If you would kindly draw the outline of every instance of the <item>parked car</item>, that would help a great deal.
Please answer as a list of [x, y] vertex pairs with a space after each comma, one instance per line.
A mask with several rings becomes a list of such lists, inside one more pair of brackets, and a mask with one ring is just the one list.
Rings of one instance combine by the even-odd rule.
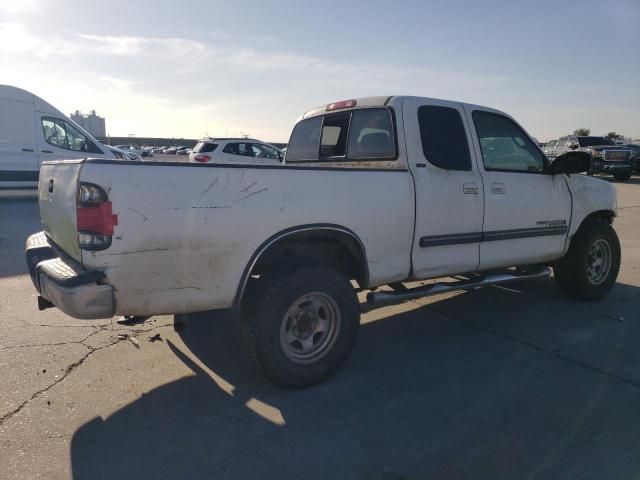
[[554, 153], [555, 153], [554, 149], [557, 142], [557, 140], [554, 140], [547, 142], [542, 148], [543, 151], [547, 157], [547, 158], [551, 159], [555, 157]]
[[175, 153], [177, 155], [188, 155], [190, 154], [192, 149], [188, 147], [184, 146], [183, 146], [179, 148], [178, 148]]
[[126, 152], [132, 153], [135, 156], [140, 158], [148, 156], [148, 152], [145, 153], [144, 149], [141, 147], [133, 145], [118, 145], [115, 147]]
[[175, 153], [179, 147], [172, 146], [174, 147], [169, 147], [162, 150], [162, 153], [165, 154], [175, 154]]
[[626, 144], [625, 147], [630, 149], [632, 153], [633, 162], [634, 166], [634, 172], [639, 173], [640, 173], [640, 145], [638, 144]]
[[[252, 160], [227, 164], [142, 162], [136, 164], [90, 159], [75, 163], [49, 162], [42, 165], [40, 207], [43, 230], [27, 240], [26, 259], [39, 296], [39, 308], [57, 307], [75, 318], [107, 318], [115, 314], [130, 315], [180, 314], [220, 308], [237, 308], [253, 360], [271, 380], [288, 387], [303, 387], [326, 379], [345, 361], [354, 346], [361, 309], [354, 285], [369, 291], [367, 301], [374, 306], [395, 303], [428, 295], [550, 275], [552, 266], [561, 291], [585, 301], [603, 298], [615, 283], [620, 265], [620, 243], [611, 225], [616, 213], [616, 190], [611, 183], [579, 174], [590, 167], [590, 155], [572, 150], [550, 162], [517, 122], [498, 110], [463, 103], [415, 97], [385, 96], [335, 102], [307, 111], [292, 130], [285, 164], [257, 164]], [[453, 276], [457, 279], [409, 288], [403, 282]]]
[[115, 157], [121, 160], [130, 160], [132, 161], [141, 160], [141, 156], [135, 153], [136, 152], [124, 150], [117, 147], [102, 145], [103, 147], [107, 149], [113, 153]]
[[617, 181], [625, 181], [631, 176], [633, 169], [633, 163], [631, 157], [631, 150], [625, 147], [618, 146], [605, 137], [593, 136], [580, 136], [570, 135], [565, 137], [560, 138], [554, 148], [551, 159], [570, 151], [581, 151], [586, 153], [590, 156], [591, 162], [588, 172], [589, 175], [604, 173], [612, 174]]
[[87, 158], [87, 156], [115, 159], [113, 153], [104, 147], [90, 134], [60, 111], [39, 97], [23, 89], [6, 85], [0, 85], [0, 197], [24, 197], [37, 195], [38, 174], [41, 162], [48, 160]]
[[273, 146], [255, 139], [239, 138], [216, 138], [212, 139], [203, 139], [194, 147], [189, 157], [190, 162], [205, 163], [209, 162], [214, 163], [244, 163], [251, 162], [273, 164], [278, 164], [282, 162], [284, 155], [280, 150]]

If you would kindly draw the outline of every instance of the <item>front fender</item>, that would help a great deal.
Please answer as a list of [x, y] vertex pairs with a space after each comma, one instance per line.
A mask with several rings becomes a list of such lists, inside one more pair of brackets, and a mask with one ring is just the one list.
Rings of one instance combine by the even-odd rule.
[[572, 196], [572, 212], [571, 223], [569, 231], [569, 238], [574, 235], [586, 217], [596, 212], [608, 212], [614, 216], [617, 216], [617, 197], [615, 187], [609, 182], [604, 180], [583, 175], [573, 174], [575, 175], [569, 175], [567, 180]]

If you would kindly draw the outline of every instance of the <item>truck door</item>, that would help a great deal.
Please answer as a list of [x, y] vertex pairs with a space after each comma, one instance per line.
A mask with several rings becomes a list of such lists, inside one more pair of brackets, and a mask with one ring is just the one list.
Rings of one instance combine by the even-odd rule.
[[485, 202], [482, 242], [480, 246], [480, 269], [540, 263], [560, 257], [563, 253], [571, 214], [571, 197], [564, 175], [550, 175], [547, 159], [539, 148], [516, 122], [503, 114], [471, 106], [465, 106], [467, 117], [472, 125], [473, 144], [481, 165]]
[[412, 262], [414, 279], [422, 279], [476, 270], [479, 263], [479, 245], [481, 237], [484, 198], [481, 179], [472, 150], [470, 133], [462, 106], [451, 102], [409, 97], [403, 100], [402, 110], [409, 167], [414, 177], [416, 196], [416, 213]]

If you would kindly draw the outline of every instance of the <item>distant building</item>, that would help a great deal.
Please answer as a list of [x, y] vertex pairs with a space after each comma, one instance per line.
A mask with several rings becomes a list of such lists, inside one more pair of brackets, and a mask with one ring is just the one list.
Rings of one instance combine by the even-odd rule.
[[74, 113], [70, 114], [70, 118], [94, 136], [103, 138], [106, 137], [105, 118], [97, 116], [95, 110], [91, 110], [90, 114], [83, 114], [77, 109]]

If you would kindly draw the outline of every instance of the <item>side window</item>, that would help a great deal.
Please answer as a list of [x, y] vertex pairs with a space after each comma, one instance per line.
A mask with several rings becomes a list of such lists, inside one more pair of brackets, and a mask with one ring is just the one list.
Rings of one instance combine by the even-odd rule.
[[473, 114], [473, 119], [480, 144], [485, 170], [499, 170], [519, 172], [543, 172], [545, 167], [544, 156], [521, 128], [510, 119], [498, 114], [475, 110]]
[[393, 158], [395, 155], [395, 148], [392, 123], [390, 113], [387, 109], [365, 109], [365, 110], [353, 110], [349, 135], [348, 154], [349, 159], [374, 159]]
[[212, 152], [216, 149], [218, 145], [214, 143], [204, 142], [200, 142], [194, 147], [193, 152], [196, 153], [205, 153]]
[[467, 137], [462, 119], [458, 111], [450, 107], [434, 106], [421, 106], [418, 110], [418, 120], [424, 157], [433, 165], [442, 169], [467, 171], [471, 170], [471, 160]]
[[89, 141], [81, 132], [71, 125], [66, 122], [63, 122], [66, 133], [69, 146], [69, 149], [75, 151], [88, 151], [88, 147]]
[[247, 143], [239, 143], [238, 145], [239, 155], [244, 156], [252, 157], [254, 156], [254, 152], [251, 144]]
[[42, 122], [43, 130], [46, 142], [57, 147], [73, 151], [96, 153], [103, 153], [97, 146], [75, 127], [62, 119], [57, 118], [43, 117]]
[[318, 159], [320, 134], [322, 121], [322, 117], [318, 116], [305, 120], [300, 121], [294, 128], [288, 146], [286, 157], [287, 161], [313, 161]]
[[347, 137], [351, 113], [342, 113], [334, 115], [325, 115], [321, 133], [319, 157], [345, 157], [346, 153]]
[[277, 151], [273, 148], [266, 145], [258, 144], [252, 144], [253, 154], [256, 157], [260, 158], [279, 159], [279, 155]]
[[228, 153], [234, 155], [244, 156], [248, 156], [253, 157], [253, 151], [250, 144], [246, 143], [228, 143], [223, 150], [224, 153]]
[[66, 133], [60, 121], [49, 118], [43, 118], [42, 123], [44, 134], [46, 142], [57, 147], [65, 149], [69, 149]]

